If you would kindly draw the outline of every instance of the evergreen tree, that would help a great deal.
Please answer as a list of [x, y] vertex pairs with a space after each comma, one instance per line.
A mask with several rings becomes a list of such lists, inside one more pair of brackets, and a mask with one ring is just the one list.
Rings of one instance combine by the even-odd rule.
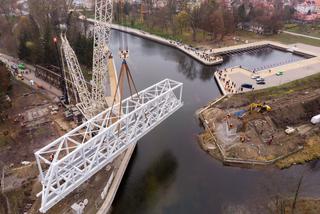
[[29, 48], [27, 47], [27, 43], [29, 39], [27, 38], [29, 37], [27, 33], [27, 32], [22, 31], [19, 37], [18, 57], [21, 59], [26, 60], [28, 60], [29, 59], [31, 54]]

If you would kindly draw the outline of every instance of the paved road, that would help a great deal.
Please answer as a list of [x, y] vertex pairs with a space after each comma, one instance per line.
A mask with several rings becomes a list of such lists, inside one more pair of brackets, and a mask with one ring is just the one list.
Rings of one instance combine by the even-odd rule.
[[281, 31], [281, 32], [292, 35], [302, 37], [313, 39], [318, 40], [320, 40], [320, 37], [316, 37], [303, 34], [296, 33], [288, 31]]
[[[44, 81], [36, 77], [34, 71], [35, 70], [34, 66], [26, 64], [25, 64], [27, 69], [31, 71], [27, 74], [23, 74], [24, 76], [24, 80], [22, 81], [26, 84], [31, 86], [30, 81], [31, 80], [33, 80], [35, 84], [33, 87], [33, 88], [38, 89], [36, 86], [36, 85], [41, 86], [46, 90], [41, 90], [42, 93], [46, 95], [51, 99], [53, 100], [58, 96], [62, 96], [62, 94], [61, 90], [56, 88]], [[11, 65], [17, 65], [20, 61], [17, 59], [13, 57], [3, 54], [0, 53], [0, 61], [2, 61], [7, 64], [11, 67]]]
[[265, 78], [267, 84], [263, 85], [257, 85], [255, 80], [254, 80], [242, 73], [238, 73], [230, 74], [230, 78], [238, 85], [240, 85], [244, 83], [248, 83], [253, 85], [255, 89], [261, 89], [269, 87], [276, 86], [296, 80], [308, 76], [318, 73], [320, 73], [318, 69], [320, 65], [320, 63], [316, 63], [318, 64], [309, 65], [305, 66], [305, 67], [293, 69], [289, 71], [285, 72], [283, 76], [279, 76], [273, 75], [266, 77]]

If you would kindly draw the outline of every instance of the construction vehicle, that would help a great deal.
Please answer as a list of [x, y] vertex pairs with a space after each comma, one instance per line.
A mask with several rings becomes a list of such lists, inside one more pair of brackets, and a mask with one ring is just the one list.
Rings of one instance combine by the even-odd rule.
[[255, 111], [259, 113], [268, 112], [272, 110], [272, 109], [269, 105], [258, 103], [251, 103], [249, 106], [249, 111], [251, 114], [254, 110]]

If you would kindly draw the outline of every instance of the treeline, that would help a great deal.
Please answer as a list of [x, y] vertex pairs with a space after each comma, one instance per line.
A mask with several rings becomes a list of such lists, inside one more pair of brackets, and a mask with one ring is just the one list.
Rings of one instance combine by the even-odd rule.
[[[57, 49], [53, 40], [54, 37], [58, 38], [58, 43], [59, 41], [60, 29], [59, 24], [67, 24], [70, 26], [77, 23], [78, 14], [73, 14], [68, 12], [70, 5], [68, 0], [28, 0], [30, 13], [28, 16], [12, 16], [12, 10], [0, 10], [0, 13], [8, 15], [0, 17], [0, 27], [6, 29], [6, 31], [0, 33], [0, 44], [3, 44], [3, 51], [11, 55], [16, 56], [20, 59], [33, 64], [50, 65], [48, 64], [59, 66], [59, 54]], [[82, 35], [81, 29], [76, 26], [72, 26], [72, 29], [68, 29], [68, 35], [70, 42], [79, 58], [80, 63], [90, 66], [92, 57], [88, 57], [88, 53], [92, 53], [93, 44], [92, 39], [88, 39]], [[13, 6], [11, 1], [4, 0], [5, 5], [1, 8], [9, 8]]]
[[185, 1], [168, 0], [167, 4], [163, 7], [155, 8], [151, 1], [146, 0], [143, 4], [114, 3], [114, 20], [116, 23], [133, 26], [144, 25], [144, 27], [151, 29], [159, 29], [169, 34], [176, 36], [188, 31], [192, 32], [192, 37], [194, 41], [197, 39], [197, 32], [200, 31], [206, 32], [210, 34], [212, 39], [216, 39], [218, 38], [223, 39], [224, 35], [234, 31], [234, 22], [232, 12], [226, 9], [223, 4], [219, 4], [212, 0], [204, 2], [199, 6], [191, 6]]
[[0, 122], [2, 122], [4, 118], [3, 112], [8, 108], [10, 104], [7, 99], [6, 95], [11, 91], [12, 87], [11, 83], [11, 79], [9, 70], [6, 68], [5, 64], [0, 61], [0, 100]]
[[114, 19], [116, 23], [130, 26], [162, 31], [170, 35], [179, 37], [181, 35], [191, 33], [193, 41], [196, 41], [201, 33], [205, 37], [211, 40], [223, 40], [225, 35], [234, 33], [239, 23], [248, 22], [258, 24], [275, 32], [282, 27], [282, 23], [292, 17], [294, 11], [292, 8], [285, 6], [279, 1], [275, 0], [273, 5], [271, 1], [269, 5], [259, 4], [257, 7], [248, 1], [243, 1], [246, 3], [241, 3], [237, 5], [226, 5], [224, 1], [216, 0], [207, 0], [198, 5], [195, 3], [189, 3], [186, 1], [168, 0], [166, 5], [162, 7], [155, 7], [152, 0], [145, 0], [140, 4], [132, 4], [119, 2], [114, 4]]

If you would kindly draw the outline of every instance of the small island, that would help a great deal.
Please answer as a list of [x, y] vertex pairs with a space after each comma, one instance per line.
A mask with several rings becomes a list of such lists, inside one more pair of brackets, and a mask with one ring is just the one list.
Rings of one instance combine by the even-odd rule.
[[310, 122], [311, 118], [319, 113], [320, 101], [320, 74], [316, 74], [283, 85], [249, 92], [224, 96], [217, 100], [213, 101], [203, 108], [198, 110], [198, 115], [206, 130], [199, 135], [199, 142], [202, 148], [215, 158], [228, 165], [241, 165], [247, 167], [261, 165], [269, 165], [274, 164], [280, 168], [287, 168], [295, 164], [301, 164], [320, 157], [320, 125], [315, 125]]

